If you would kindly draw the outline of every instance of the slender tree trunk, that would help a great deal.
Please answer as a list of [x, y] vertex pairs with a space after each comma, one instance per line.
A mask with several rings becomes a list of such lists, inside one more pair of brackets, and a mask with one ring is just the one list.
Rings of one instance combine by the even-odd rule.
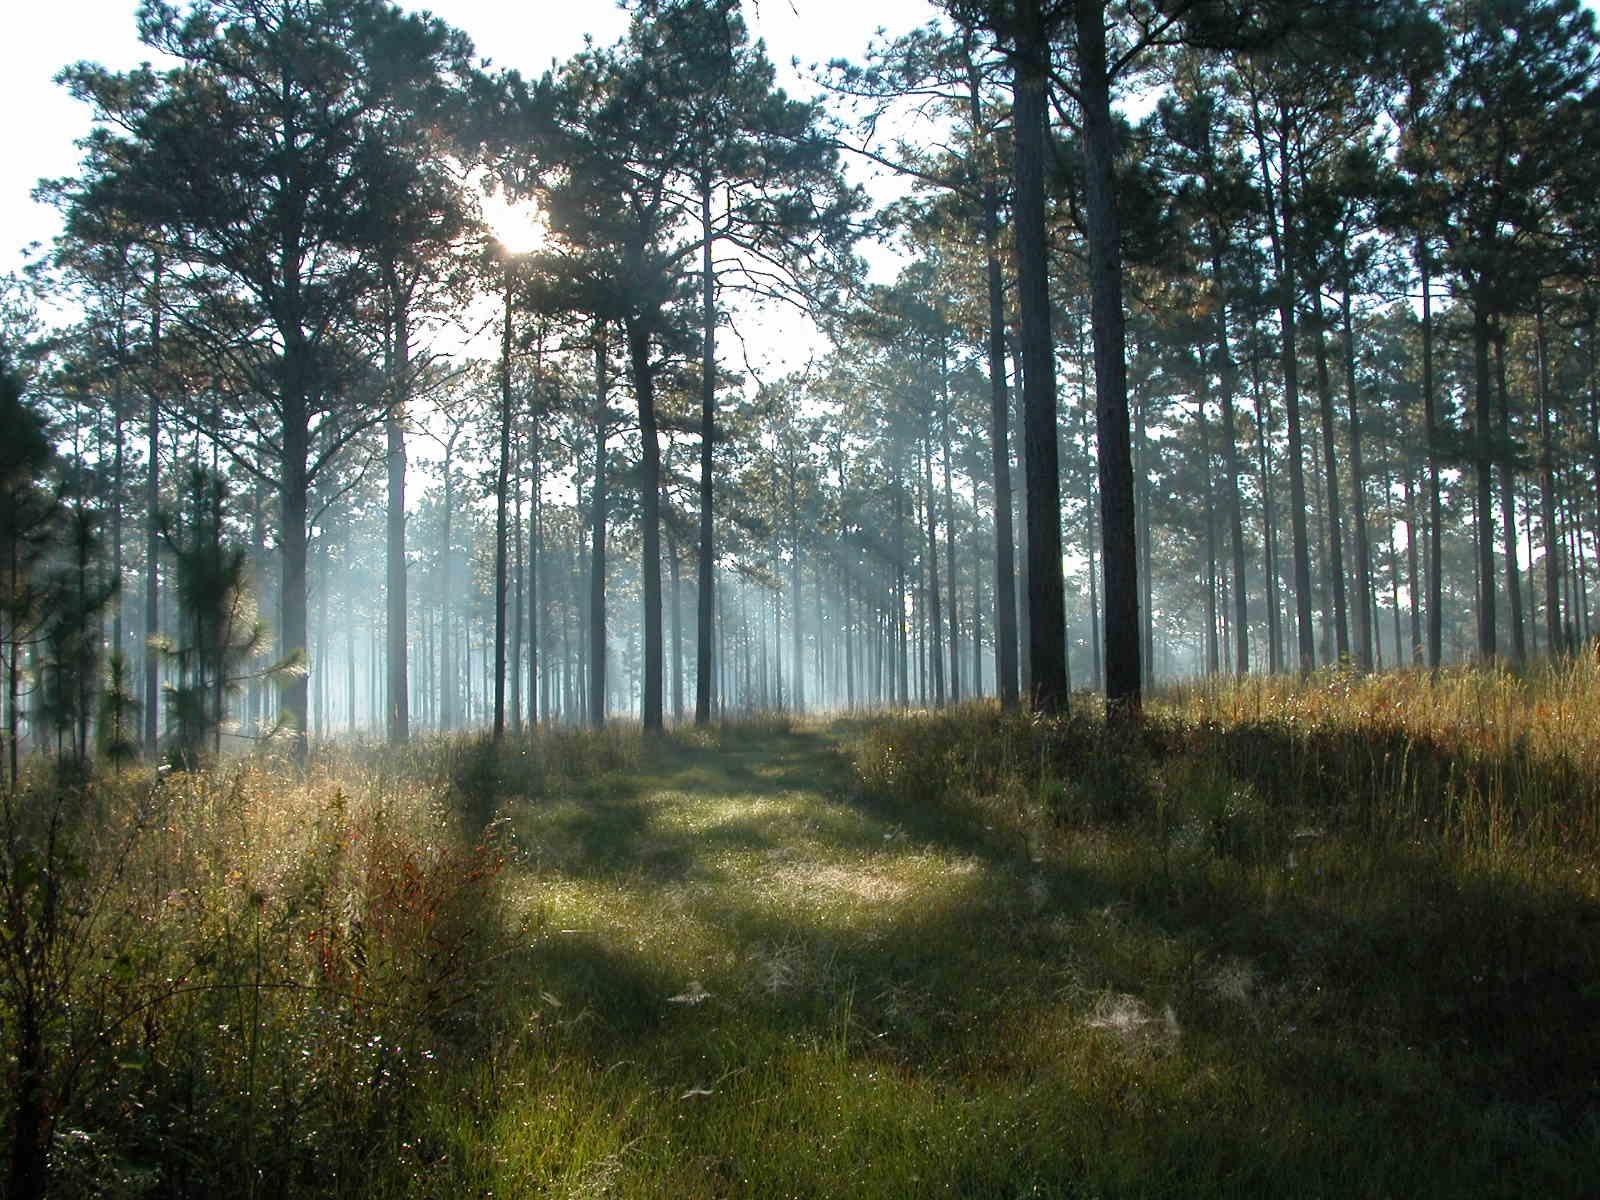
[[923, 487], [926, 529], [927, 557], [927, 577], [925, 594], [928, 608], [928, 637], [927, 650], [936, 707], [944, 707], [946, 697], [943, 651], [944, 637], [940, 584], [931, 441], [932, 433], [930, 428], [922, 437], [923, 457]]
[[159, 635], [159, 610], [160, 480], [159, 461], [160, 407], [156, 383], [161, 367], [161, 299], [162, 261], [158, 253], [154, 260], [150, 312], [150, 328], [152, 381], [149, 386], [147, 421], [145, 608], [144, 615], [144, 743], [147, 757], [153, 759], [158, 749], [159, 705], [160, 701], [159, 674], [160, 654], [156, 648]]
[[1283, 650], [1277, 542], [1276, 500], [1271, 467], [1270, 430], [1270, 415], [1261, 382], [1259, 360], [1251, 357], [1251, 386], [1257, 428], [1258, 472], [1261, 483], [1264, 594], [1268, 632], [1268, 673], [1276, 674], [1283, 670]]
[[1495, 612], [1494, 523], [1492, 508], [1492, 467], [1490, 353], [1491, 331], [1489, 315], [1483, 295], [1475, 295], [1472, 300], [1475, 377], [1475, 483], [1478, 586], [1477, 647], [1479, 659], [1486, 661], [1494, 659], [1497, 653]]
[[[283, 630], [281, 640], [285, 657], [296, 655], [308, 659], [307, 594], [307, 544], [309, 416], [302, 371], [307, 349], [301, 345], [287, 349], [284, 358], [284, 375], [281, 486], [282, 590]], [[303, 764], [308, 757], [308, 674], [291, 671], [282, 686], [281, 713], [292, 731], [294, 758]]]
[[1357, 562], [1357, 587], [1360, 600], [1357, 612], [1357, 662], [1362, 670], [1369, 671], [1373, 668], [1374, 608], [1368, 605], [1373, 592], [1371, 550], [1367, 524], [1362, 457], [1362, 437], [1356, 367], [1356, 354], [1350, 286], [1346, 263], [1346, 277], [1341, 302], [1342, 331], [1345, 362], [1345, 382], [1350, 416], [1352, 512], [1355, 530], [1355, 550]]
[[1242, 507], [1240, 496], [1235, 395], [1237, 387], [1237, 368], [1232, 356], [1228, 332], [1227, 304], [1222, 269], [1221, 233], [1219, 229], [1213, 233], [1212, 253], [1212, 271], [1218, 298], [1216, 317], [1219, 389], [1226, 476], [1225, 502], [1229, 524], [1236, 673], [1241, 676], [1249, 672], [1248, 599], [1246, 584]]
[[1433, 358], [1433, 332], [1431, 286], [1431, 262], [1425, 237], [1419, 236], [1417, 254], [1421, 279], [1422, 303], [1421, 329], [1425, 436], [1428, 464], [1428, 492], [1429, 522], [1427, 564], [1427, 666], [1436, 671], [1442, 663], [1443, 606], [1442, 601], [1442, 538], [1443, 516], [1439, 466], [1439, 441]]
[[[1099, 531], [1091, 474], [1085, 471], [1084, 484], [1084, 497], [1086, 524], [1085, 548], [1088, 566], [1090, 622], [1089, 636], [1092, 666], [1092, 686], [1098, 690], [1104, 686], [1102, 647], [1101, 639], [1102, 627], [1099, 587], [1099, 563], [1096, 549]], [[1080, 434], [1083, 439], [1086, 455], [1089, 449], [1088, 406], [1080, 407]]]
[[1268, 157], [1265, 139], [1258, 114], [1256, 136], [1260, 150], [1269, 230], [1278, 277], [1277, 288], [1281, 343], [1281, 359], [1290, 466], [1292, 556], [1296, 606], [1299, 673], [1308, 674], [1315, 668], [1315, 640], [1312, 611], [1309, 535], [1306, 519], [1307, 497], [1304, 474], [1304, 441], [1301, 428], [1296, 313], [1297, 304], [1295, 214], [1291, 198], [1288, 114], [1280, 113], [1278, 203], [1274, 212], [1270, 180], [1266, 179]]
[[[1007, 384], [1005, 336], [1004, 288], [1000, 256], [998, 187], [995, 178], [998, 167], [990, 158], [983, 171], [981, 217], [985, 256], [988, 309], [987, 365], [990, 385], [989, 433], [994, 492], [995, 594], [995, 651], [996, 689], [1002, 708], [1011, 709], [1018, 704], [1016, 594], [1014, 537], [1012, 523], [1013, 494], [1008, 441], [1010, 405]], [[973, 130], [983, 129], [981, 74], [968, 47], [968, 78]]]
[[123, 353], [120, 347], [121, 335], [119, 331], [118, 367], [115, 375], [113, 401], [114, 445], [111, 534], [112, 548], [111, 588], [112, 622], [111, 650], [113, 654], [124, 654], [124, 604], [123, 600], [125, 453], [124, 411], [126, 401], [121, 363]]
[[798, 463], [791, 446], [788, 461], [788, 494], [791, 537], [791, 584], [792, 606], [791, 626], [793, 671], [792, 675], [793, 711], [798, 714], [804, 712], [805, 700], [803, 681], [803, 635], [801, 582], [802, 536], [798, 499], [797, 481]]
[[607, 506], [606, 440], [609, 415], [607, 330], [605, 321], [596, 321], [594, 336], [594, 366], [596, 387], [593, 504], [591, 528], [589, 722], [596, 729], [604, 725], [607, 706], [606, 550]]
[[1403, 465], [1403, 481], [1406, 509], [1407, 534], [1406, 539], [1408, 606], [1410, 623], [1411, 659], [1414, 666], [1426, 663], [1426, 651], [1422, 627], [1419, 595], [1421, 580], [1416, 532], [1418, 520], [1412, 462], [1408, 456]]
[[900, 447], [895, 448], [896, 465], [893, 483], [894, 505], [893, 517], [894, 531], [895, 589], [892, 597], [893, 611], [893, 646], [895, 653], [897, 702], [902, 709], [909, 705], [909, 670], [905, 615], [906, 602], [904, 510], [904, 492], [899, 459]]
[[526, 573], [522, 536], [523, 520], [520, 438], [513, 440], [513, 463], [511, 475], [512, 508], [510, 526], [510, 546], [514, 547], [514, 561], [510, 563], [511, 572], [508, 664], [509, 722], [513, 734], [521, 735], [522, 729], [524, 600]]
[[654, 368], [650, 360], [650, 331], [644, 321], [637, 317], [628, 317], [625, 322], [632, 377], [639, 410], [642, 453], [640, 468], [642, 539], [643, 645], [643, 674], [641, 716], [645, 732], [661, 732], [664, 727], [663, 700], [663, 654], [660, 555], [660, 453], [654, 390]]
[[447, 732], [455, 729], [459, 696], [458, 664], [454, 634], [455, 628], [452, 598], [454, 548], [452, 531], [454, 502], [453, 455], [455, 440], [453, 434], [446, 446], [443, 462], [443, 503], [441, 545], [442, 584], [440, 630], [441, 668], [440, 728]]
[[534, 395], [530, 417], [530, 471], [531, 477], [528, 537], [527, 541], [528, 607], [527, 639], [528, 645], [528, 695], [527, 718], [530, 729], [537, 727], [540, 717], [540, 696], [541, 566], [543, 559], [542, 443], [540, 423], [542, 414], [538, 409], [542, 374], [543, 330], [537, 349]]
[[706, 726], [711, 718], [713, 669], [713, 568], [715, 560], [713, 505], [713, 467], [716, 413], [715, 342], [716, 315], [711, 226], [711, 190], [709, 176], [703, 175], [700, 182], [700, 209], [704, 241], [702, 249], [702, 375], [700, 449], [700, 552], [698, 566], [695, 725]]
[[681, 599], [680, 560], [677, 540], [668, 532], [668, 557], [670, 572], [671, 598], [671, 628], [673, 665], [672, 676], [672, 703], [675, 722], [680, 723], [684, 720], [684, 706]]
[[1501, 463], [1501, 520], [1503, 528], [1512, 661], [1519, 666], [1526, 661], [1525, 629], [1518, 552], [1518, 527], [1515, 514], [1515, 482], [1505, 363], [1506, 330], [1502, 324], [1494, 330], [1493, 350], [1500, 421]]
[[1551, 434], [1549, 390], [1549, 350], [1542, 288], [1536, 297], [1535, 314], [1540, 447], [1539, 452], [1541, 535], [1545, 547], [1544, 582], [1547, 642], [1551, 654], [1556, 654], [1564, 648], [1560, 603], [1561, 547], [1556, 528], [1554, 462]]
[[1016, 472], [1024, 480], [1024, 495], [1016, 497], [1016, 512], [1013, 524], [1014, 534], [1019, 529], [1020, 552], [1018, 557], [1015, 622], [1018, 630], [1019, 648], [1019, 696], [1032, 702], [1032, 661], [1028, 649], [1031, 643], [1029, 616], [1030, 595], [1027, 538], [1026, 505], [1026, 439], [1024, 434], [1023, 367], [1020, 351], [1013, 336], [1011, 355], [1016, 378], [1014, 411], [1011, 415], [1014, 422], [1016, 457]]
[[853, 600], [853, 579], [850, 570], [846, 568], [842, 580], [843, 587], [845, 631], [844, 644], [845, 704], [847, 711], [852, 711], [856, 708], [855, 693], [855, 679], [856, 675]]
[[953, 497], [950, 433], [951, 409], [948, 365], [943, 345], [941, 351], [941, 383], [942, 407], [940, 424], [943, 473], [943, 489], [946, 568], [949, 586], [949, 698], [952, 704], [961, 701], [958, 593], [959, 574], [955, 554], [955, 511]]
[[388, 372], [390, 403], [385, 422], [388, 486], [386, 524], [386, 680], [387, 736], [390, 744], [403, 744], [409, 737], [406, 536], [406, 480], [407, 458], [404, 426], [409, 389], [409, 330], [404, 306], [396, 303], [390, 333]]
[[506, 709], [506, 636], [508, 565], [508, 497], [511, 453], [510, 430], [513, 410], [511, 372], [513, 303], [510, 259], [504, 265], [504, 287], [500, 376], [499, 450], [496, 483], [496, 512], [494, 654], [494, 700], [493, 737], [498, 743], [504, 736]]
[[1206, 569], [1204, 581], [1205, 587], [1205, 630], [1204, 641], [1205, 671], [1209, 677], [1220, 673], [1220, 650], [1218, 638], [1216, 525], [1214, 488], [1209, 424], [1205, 412], [1205, 394], [1208, 389], [1202, 384], [1196, 398], [1196, 414], [1200, 445], [1204, 486], [1204, 534]]
[[1324, 317], [1320, 281], [1314, 281], [1311, 288], [1316, 380], [1322, 428], [1323, 458], [1328, 545], [1327, 574], [1332, 592], [1336, 658], [1342, 664], [1350, 660], [1349, 611], [1344, 559], [1342, 508], [1336, 452], [1337, 429], [1326, 343], [1326, 322]]

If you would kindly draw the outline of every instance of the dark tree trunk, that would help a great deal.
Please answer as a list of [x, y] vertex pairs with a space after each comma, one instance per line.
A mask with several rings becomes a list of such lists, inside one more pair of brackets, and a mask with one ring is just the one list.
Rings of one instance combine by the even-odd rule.
[[1494, 329], [1493, 350], [1500, 423], [1501, 475], [1501, 520], [1503, 528], [1512, 661], [1520, 666], [1526, 659], [1525, 631], [1520, 574], [1517, 549], [1518, 529], [1515, 513], [1515, 481], [1505, 364], [1506, 331], [1502, 324]]
[[1548, 343], [1542, 290], [1536, 298], [1537, 399], [1539, 408], [1539, 463], [1541, 530], [1545, 549], [1544, 587], [1547, 641], [1551, 653], [1555, 655], [1565, 647], [1561, 619], [1560, 584], [1562, 553], [1556, 528], [1554, 464], [1550, 423]]
[[145, 606], [144, 617], [145, 648], [143, 655], [144, 681], [143, 718], [145, 753], [152, 760], [157, 753], [160, 694], [159, 679], [160, 656], [156, 648], [159, 635], [159, 552], [160, 539], [159, 401], [154, 380], [159, 378], [161, 355], [161, 298], [162, 261], [157, 254], [153, 268], [150, 314], [151, 364], [152, 378], [148, 400], [147, 435]]
[[1205, 584], [1205, 632], [1204, 641], [1205, 669], [1208, 676], [1220, 674], [1220, 652], [1217, 623], [1217, 564], [1215, 496], [1210, 445], [1210, 430], [1205, 411], [1205, 396], [1206, 388], [1202, 386], [1196, 400], [1196, 414], [1201, 454], [1201, 466], [1204, 483], [1204, 534], [1206, 565]]
[[16, 1084], [12, 1117], [13, 1130], [8, 1195], [19, 1200], [41, 1200], [47, 1194], [49, 1179], [49, 1151], [52, 1123], [46, 1086], [47, 1056], [39, 1016], [31, 1007], [41, 1002], [30, 996], [17, 1020], [15, 1076]]
[[1477, 649], [1480, 660], [1491, 661], [1497, 654], [1495, 609], [1494, 526], [1492, 506], [1491, 396], [1490, 365], [1491, 326], [1484, 297], [1473, 296], [1473, 335], [1475, 378], [1475, 438], [1476, 562], [1478, 570]]
[[[1114, 187], [1115, 128], [1112, 121], [1104, 20], [1105, 0], [1076, 0], [1076, 16], [1085, 167], [1085, 201], [1096, 382], [1097, 437], [1105, 583], [1105, 668], [1107, 701], [1112, 711], [1132, 715], [1140, 709], [1142, 678], [1139, 631], [1139, 601], [1133, 477], [1127, 385], [1119, 226]], [[1059, 543], [1051, 542], [1055, 580], [1060, 578]], [[1054, 472], [1054, 440], [1052, 435], [1050, 465]], [[1047, 356], [1042, 366], [1049, 371], [1051, 364]]]
[[[286, 348], [283, 364], [281, 510], [283, 647], [286, 654], [309, 658], [307, 607], [307, 547], [309, 420], [304, 370], [308, 349], [300, 338]], [[289, 672], [282, 687], [281, 713], [293, 732], [294, 757], [304, 764], [308, 754], [308, 675], [304, 672]]]
[[513, 410], [511, 376], [512, 323], [513, 313], [510, 265], [508, 261], [505, 266], [500, 377], [499, 446], [496, 485], [495, 607], [494, 628], [494, 688], [493, 738], [498, 741], [504, 736], [506, 709], [506, 689], [508, 538], [508, 499], [510, 464], [510, 430]]
[[1342, 664], [1350, 660], [1349, 610], [1344, 559], [1342, 508], [1336, 452], [1337, 429], [1327, 352], [1326, 329], [1321, 294], [1321, 281], [1315, 281], [1311, 287], [1315, 366], [1319, 408], [1321, 419], [1328, 550], [1327, 573], [1332, 593], [1336, 659]]
[[[1272, 211], [1270, 182], [1266, 187], [1269, 231], [1278, 273], [1277, 297], [1281, 340], [1281, 358], [1290, 465], [1292, 550], [1297, 624], [1298, 663], [1301, 674], [1308, 674], [1315, 668], [1315, 638], [1313, 625], [1306, 487], [1304, 473], [1304, 441], [1301, 428], [1296, 318], [1297, 302], [1295, 216], [1290, 193], [1288, 116], [1282, 113], [1279, 123], [1279, 180], [1277, 213]], [[1263, 174], [1268, 170], [1265, 137], [1258, 124], [1257, 137], [1261, 152]]]
[[1261, 384], [1259, 361], [1251, 357], [1251, 387], [1256, 416], [1258, 455], [1258, 473], [1261, 480], [1264, 594], [1268, 632], [1268, 672], [1277, 675], [1283, 668], [1283, 651], [1277, 541], [1276, 501], [1271, 465], [1270, 440], [1270, 414]]
[[702, 178], [700, 192], [701, 217], [704, 234], [702, 253], [702, 357], [699, 502], [700, 510], [697, 612], [695, 725], [706, 726], [711, 718], [713, 669], [713, 567], [715, 559], [713, 508], [713, 468], [716, 408], [715, 389], [715, 335], [716, 317], [711, 228], [711, 191], [708, 177]]
[[119, 331], [118, 364], [114, 384], [113, 409], [114, 437], [111, 537], [112, 546], [111, 595], [113, 622], [111, 648], [112, 654], [122, 654], [124, 650], [124, 606], [123, 602], [125, 451], [124, 413], [125, 399], [123, 382], [121, 336]]
[[1419, 566], [1418, 545], [1416, 533], [1418, 521], [1415, 488], [1411, 461], [1408, 457], [1403, 466], [1403, 482], [1405, 498], [1407, 531], [1406, 546], [1411, 654], [1412, 665], [1423, 665], [1426, 661], [1426, 652], [1422, 625], [1419, 595], [1423, 588]]
[[[1000, 257], [998, 188], [995, 177], [996, 165], [990, 162], [983, 172], [981, 216], [985, 254], [988, 309], [987, 365], [990, 385], [989, 433], [994, 492], [995, 592], [995, 649], [996, 691], [1003, 709], [1018, 705], [1018, 643], [1014, 537], [1012, 521], [1013, 495], [1008, 441], [1010, 408], [1006, 370], [1004, 286]], [[969, 86], [973, 129], [982, 129], [981, 77], [976, 65], [969, 62]]]
[[1039, 0], [1020, 0], [1014, 64], [1015, 219], [1022, 360], [1028, 578], [1028, 652], [1032, 702], [1039, 711], [1050, 713], [1066, 707], [1069, 697], [1065, 658], [1064, 593], [1060, 548], [1060, 512], [1055, 380], [1047, 265], [1044, 166], [1048, 131], [1047, 100], [1050, 49]]
[[1427, 666], [1436, 671], [1442, 663], [1442, 535], [1443, 519], [1439, 464], [1438, 430], [1433, 359], [1433, 331], [1431, 289], [1431, 263], [1425, 238], [1418, 237], [1418, 258], [1422, 292], [1421, 332], [1425, 436], [1428, 464], [1428, 497], [1429, 519], [1426, 592], [1427, 626]]
[[1218, 301], [1216, 311], [1219, 391], [1226, 476], [1225, 504], [1229, 523], [1236, 674], [1243, 676], [1249, 669], [1248, 606], [1246, 583], [1242, 507], [1240, 498], [1235, 395], [1237, 388], [1237, 368], [1231, 353], [1227, 321], [1227, 306], [1222, 269], [1221, 232], [1213, 232], [1212, 253], [1212, 273]]
[[1373, 584], [1370, 542], [1367, 524], [1362, 457], [1362, 437], [1356, 369], [1355, 342], [1349, 280], [1347, 276], [1341, 300], [1342, 331], [1345, 362], [1345, 382], [1350, 416], [1352, 513], [1354, 522], [1358, 601], [1356, 628], [1357, 663], [1363, 671], [1372, 671], [1374, 658], [1374, 623], [1375, 609], [1372, 604]]

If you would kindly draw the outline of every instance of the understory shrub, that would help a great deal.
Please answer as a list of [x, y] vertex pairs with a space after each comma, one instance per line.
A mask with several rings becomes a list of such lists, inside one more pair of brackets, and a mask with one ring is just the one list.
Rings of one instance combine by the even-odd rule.
[[[57, 1195], [201, 1195], [356, 1191], [406, 1128], [408, 1117], [447, 1064], [475, 1052], [491, 1025], [482, 999], [499, 955], [512, 943], [498, 893], [503, 857], [492, 841], [464, 839], [454, 814], [427, 788], [364, 774], [251, 760], [198, 772], [92, 782], [68, 794], [45, 780], [8, 798], [0, 886], [5, 902], [0, 1002], [9, 1077], [7, 1127], [34, 1132], [13, 1144], [12, 1195]], [[31, 1144], [44, 1158], [17, 1174]]]

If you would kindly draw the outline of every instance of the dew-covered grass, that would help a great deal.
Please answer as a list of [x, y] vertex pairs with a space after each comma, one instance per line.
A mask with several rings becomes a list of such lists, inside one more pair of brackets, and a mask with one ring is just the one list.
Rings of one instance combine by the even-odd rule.
[[[205, 812], [237, 835], [250, 880], [323, 844], [307, 834], [339, 788], [347, 845], [376, 823], [413, 847], [395, 861], [479, 863], [472, 904], [436, 903], [459, 948], [448, 995], [427, 992], [430, 925], [395, 926], [389, 977], [421, 1016], [394, 1028], [368, 1010], [283, 1008], [255, 1059], [288, 1070], [291, 1018], [340, 1021], [396, 1048], [388, 1077], [369, 1074], [380, 1053], [317, 1051], [344, 1071], [342, 1124], [303, 1094], [247, 1075], [248, 1028], [187, 1033], [232, 1049], [230, 1082], [251, 1078], [258, 1098], [211, 1113], [212, 1129], [247, 1133], [258, 1170], [190, 1167], [269, 1195], [697, 1197], [1591, 1195], [1600, 1176], [1600, 885], [1596, 881], [1596, 735], [1594, 678], [1574, 670], [1559, 679], [1320, 679], [1296, 686], [1191, 689], [1159, 698], [1140, 727], [1107, 727], [1090, 702], [1049, 723], [979, 705], [939, 714], [737, 725], [646, 740], [637, 731], [423, 745], [406, 753], [341, 749], [305, 784], [258, 772], [254, 817], [238, 817], [220, 789]], [[160, 1132], [123, 1140], [78, 1122], [110, 1158], [126, 1194], [184, 1194], [179, 1163], [164, 1156]], [[368, 891], [406, 868], [345, 872], [321, 922], [346, 937]], [[282, 882], [253, 891], [222, 868], [212, 889], [245, 888], [231, 912], [295, 927]], [[184, 1057], [163, 1045], [143, 1069], [172, 1068]], [[1540, 705], [1566, 723], [1562, 737], [1544, 735]], [[210, 862], [193, 832], [183, 861]], [[486, 926], [463, 942], [463, 919]]]

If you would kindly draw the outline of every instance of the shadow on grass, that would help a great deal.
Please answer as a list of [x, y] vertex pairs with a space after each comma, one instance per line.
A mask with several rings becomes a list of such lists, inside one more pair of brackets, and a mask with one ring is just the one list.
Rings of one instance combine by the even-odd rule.
[[[601, 1069], [627, 1058], [659, 1089], [681, 1089], [687, 1064], [714, 1058], [720, 1070], [752, 1071], [780, 1045], [841, 1046], [848, 1075], [887, 1071], [904, 1093], [871, 1118], [889, 1126], [966, 1112], [986, 1136], [950, 1137], [939, 1159], [962, 1195], [1012, 1194], [1029, 1178], [1043, 1196], [1089, 1187], [1110, 1194], [1576, 1193], [1600, 1159], [1600, 1097], [1592, 1067], [1600, 1058], [1600, 908], [1576, 891], [1466, 875], [1440, 852], [1420, 845], [1363, 846], [1334, 832], [1300, 848], [1295, 865], [1246, 856], [1204, 841], [1161, 854], [1138, 822], [1067, 835], [1058, 851], [1035, 859], [1026, 840], [957, 803], [915, 803], [862, 792], [833, 739], [808, 731], [737, 738], [708, 749], [667, 741], [647, 749], [635, 775], [595, 783], [529, 821], [564, 845], [542, 872], [637, 890], [701, 881], [687, 908], [723, 951], [697, 969], [705, 997], [683, 1000], [683, 969], [649, 943], [674, 936], [670, 914], [626, 943], [590, 933], [546, 937], [524, 967], [588, 1015], [566, 1045]], [[781, 801], [805, 792], [807, 836], [832, 844], [858, 873], [931, 849], [960, 864], [931, 892], [863, 908], [846, 920], [825, 903], [829, 877], [799, 878], [783, 898], [721, 869], [719, 854], [784, 851], [782, 831], [737, 818], [699, 829], [669, 822], [673, 794], [701, 803]], [[1242, 768], [1288, 751], [1253, 734], [1236, 761]], [[716, 1157], [729, 1152], [709, 1130], [700, 1149]]]

